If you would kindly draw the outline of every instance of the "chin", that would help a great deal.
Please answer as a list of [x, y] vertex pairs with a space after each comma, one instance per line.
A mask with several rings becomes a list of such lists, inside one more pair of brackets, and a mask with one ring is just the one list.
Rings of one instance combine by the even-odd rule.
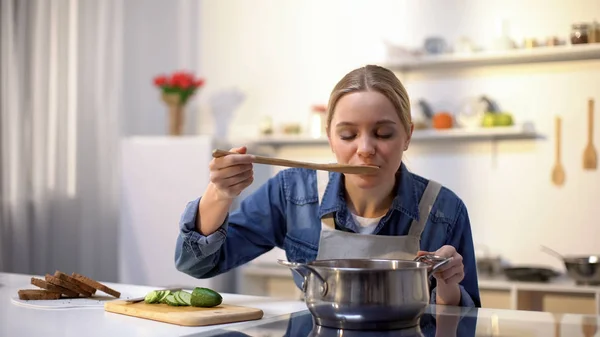
[[351, 183], [356, 186], [362, 189], [370, 189], [378, 186], [382, 184], [382, 176], [378, 175], [346, 175], [346, 179]]

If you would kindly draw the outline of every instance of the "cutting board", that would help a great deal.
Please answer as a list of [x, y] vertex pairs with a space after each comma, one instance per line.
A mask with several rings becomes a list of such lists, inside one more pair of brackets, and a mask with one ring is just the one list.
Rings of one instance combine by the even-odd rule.
[[204, 308], [185, 306], [180, 307], [170, 306], [163, 304], [147, 304], [143, 302], [131, 303], [121, 300], [115, 300], [104, 304], [105, 311], [120, 314], [162, 322], [184, 326], [203, 326], [261, 319], [263, 316], [263, 311], [259, 309], [241, 306], [222, 304], [218, 306], [210, 308]]

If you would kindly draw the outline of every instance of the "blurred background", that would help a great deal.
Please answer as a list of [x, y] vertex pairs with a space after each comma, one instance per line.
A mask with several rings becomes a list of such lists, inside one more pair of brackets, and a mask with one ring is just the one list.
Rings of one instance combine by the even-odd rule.
[[[366, 64], [379, 64], [393, 69], [409, 91], [415, 134], [404, 160], [412, 172], [440, 182], [457, 193], [468, 207], [477, 252], [484, 306], [551, 309], [571, 302], [574, 311], [600, 312], [600, 293], [596, 284], [579, 285], [560, 259], [540, 249], [541, 244], [567, 255], [599, 255], [600, 177], [588, 146], [600, 147], [600, 117], [590, 120], [600, 93], [600, 2], [596, 0], [530, 0], [526, 1], [420, 0], [341, 1], [241, 0], [1, 0], [0, 119], [0, 272], [43, 274], [57, 270], [80, 272], [105, 281], [161, 286], [209, 284], [224, 291], [298, 298], [289, 271], [273, 265], [282, 252], [278, 248], [237, 270], [210, 280], [196, 280], [175, 270], [173, 259], [179, 219], [187, 203], [201, 195], [207, 182], [212, 149], [246, 145], [252, 153], [323, 162], [334, 160], [323, 132], [323, 108], [334, 85], [346, 72]], [[553, 284], [544, 297], [525, 286], [517, 299], [514, 283], [523, 280]], [[282, 168], [257, 165], [255, 181], [242, 198]], [[167, 85], [179, 85], [192, 91], [186, 101], [170, 100]], [[520, 268], [521, 274], [510, 274], [506, 268]]]

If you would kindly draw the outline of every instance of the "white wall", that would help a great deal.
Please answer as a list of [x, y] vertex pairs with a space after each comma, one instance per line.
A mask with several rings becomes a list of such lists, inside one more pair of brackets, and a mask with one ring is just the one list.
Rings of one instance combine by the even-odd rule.
[[[384, 61], [385, 52], [383, 39], [417, 47], [426, 35], [440, 35], [452, 41], [466, 34], [485, 47], [496, 34], [499, 19], [509, 19], [512, 36], [519, 42], [526, 36], [541, 38], [551, 35], [568, 36], [571, 22], [600, 19], [600, 2], [594, 0], [562, 1], [476, 1], [472, 0], [436, 1], [337, 1], [228, 0], [202, 2], [200, 24], [201, 66], [208, 79], [207, 92], [223, 86], [238, 85], [249, 96], [232, 123], [230, 132], [239, 137], [256, 134], [260, 116], [271, 115], [275, 123], [295, 121], [306, 122], [311, 104], [325, 102], [332, 87], [342, 75], [353, 68], [367, 63]], [[593, 96], [600, 103], [600, 63], [588, 62], [567, 66], [536, 66], [496, 68], [437, 76], [403, 77], [412, 99], [423, 97], [431, 101], [436, 109], [459, 107], [463, 99], [485, 93], [496, 99], [503, 109], [511, 111], [519, 121], [530, 120], [548, 137], [544, 140], [498, 142], [496, 147], [489, 143], [441, 143], [413, 144], [405, 160], [413, 171], [446, 184], [465, 200], [470, 212], [476, 243], [487, 245], [514, 263], [541, 263], [561, 268], [560, 262], [539, 251], [539, 244], [545, 244], [565, 253], [600, 253], [598, 246], [600, 209], [594, 208], [600, 198], [600, 172], [582, 172], [581, 157], [585, 143], [586, 99]], [[553, 122], [556, 114], [563, 115], [563, 159], [567, 172], [567, 184], [560, 189], [550, 184], [550, 174], [553, 161]], [[319, 150], [291, 149], [281, 154], [288, 156], [330, 156], [327, 148]], [[211, 119], [205, 108], [200, 113], [204, 122]], [[210, 125], [203, 122], [199, 127], [204, 132], [210, 132]], [[596, 146], [600, 148], [600, 137], [596, 131]]]
[[[167, 108], [160, 98], [160, 93], [153, 83], [153, 77], [162, 74], [168, 74], [178, 70], [198, 71], [198, 54], [200, 46], [198, 39], [200, 33], [198, 21], [199, 7], [198, 0], [128, 0], [123, 2], [125, 7], [124, 36], [124, 102], [123, 130], [125, 135], [167, 135]], [[185, 116], [185, 134], [196, 134], [197, 117], [195, 113], [196, 97], [190, 100]]]

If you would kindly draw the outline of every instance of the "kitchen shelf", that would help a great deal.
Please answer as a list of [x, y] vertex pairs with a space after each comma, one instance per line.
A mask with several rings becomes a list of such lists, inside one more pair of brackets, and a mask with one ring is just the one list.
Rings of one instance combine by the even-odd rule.
[[470, 140], [474, 141], [481, 140], [500, 140], [523, 139], [531, 139], [540, 138], [541, 136], [536, 132], [531, 124], [527, 123], [528, 124], [504, 127], [476, 128], [457, 128], [442, 130], [432, 129], [420, 130], [416, 130], [413, 132], [412, 141], [424, 141], [429, 140], [433, 141], [442, 140]]
[[389, 62], [387, 66], [393, 70], [404, 72], [433, 69], [501, 65], [534, 63], [576, 61], [583, 60], [600, 60], [600, 43], [594, 44], [567, 45], [546, 47], [537, 47], [529, 49], [517, 49], [502, 51], [485, 51], [461, 54], [422, 55], [418, 56], [412, 56], [403, 61], [395, 61]]
[[[506, 127], [478, 128], [458, 128], [443, 130], [430, 129], [420, 130], [414, 130], [412, 138], [413, 141], [440, 141], [463, 140], [471, 141], [488, 140], [532, 139], [541, 137], [534, 129], [531, 124], [528, 123], [521, 125]], [[254, 145], [281, 146], [319, 146], [328, 144], [327, 137], [321, 137], [317, 138], [301, 135], [274, 135], [272, 136], [262, 136], [248, 141]]]

